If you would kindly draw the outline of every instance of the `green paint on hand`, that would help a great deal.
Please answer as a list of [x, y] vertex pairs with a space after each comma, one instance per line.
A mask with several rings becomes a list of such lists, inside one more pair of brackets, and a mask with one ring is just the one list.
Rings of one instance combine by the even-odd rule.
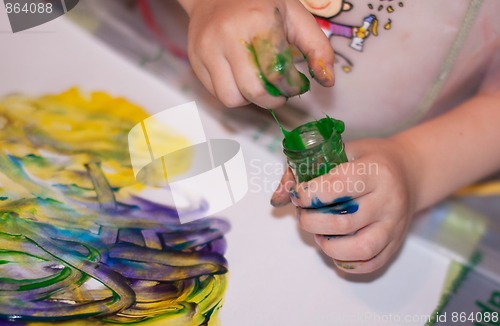
[[290, 49], [287, 49], [281, 53], [278, 53], [275, 57], [273, 61], [273, 70], [277, 72], [281, 75], [285, 75], [287, 69], [292, 63], [292, 55]]
[[[258, 67], [259, 73], [258, 77], [262, 81], [267, 92], [272, 96], [277, 97], [281, 96], [285, 96], [281, 91], [266, 78], [262, 72], [261, 68], [259, 64], [258, 57], [255, 48], [251, 44], [247, 44], [247, 49], [249, 50], [256, 65]], [[282, 76], [285, 76], [287, 70], [290, 65], [292, 65], [292, 54], [289, 48], [284, 51], [277, 54], [273, 61], [272, 71], [273, 70], [277, 72]], [[308, 78], [303, 73], [299, 72], [300, 77], [302, 81], [302, 84], [299, 91], [300, 95], [310, 90], [310, 82]], [[287, 79], [288, 84], [291, 85], [291, 81]]]
[[258, 63], [258, 60], [256, 52], [254, 48], [251, 44], [247, 44], [248, 49], [252, 55], [254, 62], [257, 66], [259, 70], [259, 76], [258, 74], [259, 80], [260, 78], [263, 83], [265, 88], [269, 95], [277, 97], [282, 96], [283, 96], [282, 92], [266, 79], [266, 78], [263, 74]]
[[301, 78], [303, 82], [303, 83], [300, 89], [300, 94], [304, 94], [306, 92], [310, 90], [310, 82], [308, 78], [303, 74], [299, 72]]
[[281, 91], [267, 80], [264, 75], [260, 72], [259, 74], [259, 78], [263, 81], [265, 88], [268, 93], [269, 94], [275, 97], [284, 96]]
[[[314, 79], [315, 78], [315, 74], [313, 70], [309, 67], [308, 70], [311, 77], [312, 78]], [[303, 59], [306, 63], [307, 61], [307, 56], [305, 55], [303, 55]]]
[[314, 72], [310, 67], [309, 69], [309, 73], [312, 79], [313, 78], [314, 80], [315, 76]]

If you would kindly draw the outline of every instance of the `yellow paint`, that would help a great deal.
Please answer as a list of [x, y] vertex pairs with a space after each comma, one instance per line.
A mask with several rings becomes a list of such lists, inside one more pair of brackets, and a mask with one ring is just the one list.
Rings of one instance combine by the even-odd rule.
[[[37, 178], [57, 183], [68, 184], [75, 182], [81, 187], [91, 187], [90, 181], [79, 176], [84, 170], [84, 163], [99, 161], [107, 179], [113, 187], [133, 186], [136, 182], [132, 172], [128, 148], [127, 134], [132, 127], [148, 117], [147, 113], [140, 107], [121, 97], [114, 97], [104, 92], [94, 92], [84, 95], [76, 88], [72, 88], [62, 93], [33, 98], [17, 95], [0, 98], [0, 117], [8, 122], [0, 130], [0, 138], [4, 142], [2, 152], [21, 158], [29, 154], [43, 157], [52, 163], [45, 166], [28, 163], [29, 173]], [[179, 146], [188, 147], [189, 141], [164, 128], [165, 129], [152, 131], [154, 136], [164, 140], [165, 149]], [[169, 172], [170, 177], [177, 175], [189, 169], [191, 157], [185, 157], [184, 164], [178, 164]], [[150, 175], [151, 179], [164, 176], [161, 169], [157, 175]], [[57, 165], [58, 159], [62, 163]], [[62, 170], [61, 166], [68, 167]], [[37, 139], [41, 140], [37, 145]]]
[[333, 74], [331, 70], [332, 69], [328, 69], [323, 59], [318, 59], [320, 60], [317, 60], [314, 66], [318, 67], [314, 69], [315, 77], [315, 78], [321, 80], [329, 81], [333, 80]]

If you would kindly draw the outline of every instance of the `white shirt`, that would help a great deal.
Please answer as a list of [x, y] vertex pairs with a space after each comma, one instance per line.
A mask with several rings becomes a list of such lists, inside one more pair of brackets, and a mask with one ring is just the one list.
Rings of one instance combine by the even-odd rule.
[[[371, 14], [376, 15], [378, 22], [378, 36], [370, 35], [364, 40], [362, 52], [350, 47], [352, 41], [342, 36], [332, 36], [330, 40], [337, 54], [335, 67], [336, 83], [333, 88], [324, 88], [313, 82], [310, 92], [298, 98], [291, 99], [290, 103], [309, 111], [317, 118], [321, 118], [324, 112], [346, 123], [346, 139], [390, 134], [451, 109], [467, 98], [472, 96], [480, 89], [485, 92], [500, 92], [500, 0], [405, 0], [383, 1], [361, 0], [352, 2], [354, 8], [331, 19], [336, 23], [353, 26], [361, 26], [364, 18]], [[391, 19], [390, 29], [383, 28]], [[387, 6], [392, 6], [393, 12], [387, 10]]]

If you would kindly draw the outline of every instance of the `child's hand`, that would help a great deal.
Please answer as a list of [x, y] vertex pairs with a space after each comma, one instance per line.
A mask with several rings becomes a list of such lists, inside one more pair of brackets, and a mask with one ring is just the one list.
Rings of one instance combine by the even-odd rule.
[[188, 51], [191, 64], [196, 74], [207, 89], [229, 107], [241, 106], [252, 102], [262, 107], [273, 108], [282, 105], [288, 97], [300, 94], [309, 89], [309, 81], [294, 68], [289, 43], [296, 46], [306, 57], [311, 71], [317, 81], [325, 86], [333, 86], [334, 81], [333, 70], [333, 51], [328, 40], [317, 24], [313, 17], [298, 0], [205, 0], [201, 1], [179, 0], [190, 16], [190, 22], [188, 40]]
[[[328, 256], [332, 257], [337, 266], [350, 273], [366, 273], [374, 271], [385, 265], [402, 244], [410, 220], [415, 209], [414, 173], [409, 170], [411, 157], [395, 139], [367, 140], [350, 143], [346, 148], [350, 161], [340, 165], [330, 171], [330, 173], [300, 184], [295, 184], [292, 180], [293, 176], [288, 171], [281, 183], [289, 186], [278, 187], [271, 202], [276, 206], [285, 204], [291, 200], [297, 207], [297, 214], [301, 228], [308, 232], [315, 234], [315, 239], [319, 246]], [[289, 197], [285, 195], [289, 191]]]

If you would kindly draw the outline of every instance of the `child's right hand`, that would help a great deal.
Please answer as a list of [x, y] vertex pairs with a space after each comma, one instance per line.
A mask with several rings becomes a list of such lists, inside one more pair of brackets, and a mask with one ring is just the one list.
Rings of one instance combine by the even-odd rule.
[[[290, 55], [289, 44], [296, 46], [306, 57], [311, 71], [316, 81], [325, 86], [333, 86], [334, 82], [333, 67], [334, 53], [329, 41], [319, 27], [313, 17], [298, 0], [205, 0], [201, 1], [189, 0], [179, 0], [190, 16], [188, 43], [189, 58], [194, 71], [205, 87], [228, 107], [242, 106], [251, 102], [266, 108], [275, 108], [285, 103], [287, 97], [298, 95], [308, 90], [308, 82], [295, 68]], [[266, 85], [261, 76], [273, 85]]]

